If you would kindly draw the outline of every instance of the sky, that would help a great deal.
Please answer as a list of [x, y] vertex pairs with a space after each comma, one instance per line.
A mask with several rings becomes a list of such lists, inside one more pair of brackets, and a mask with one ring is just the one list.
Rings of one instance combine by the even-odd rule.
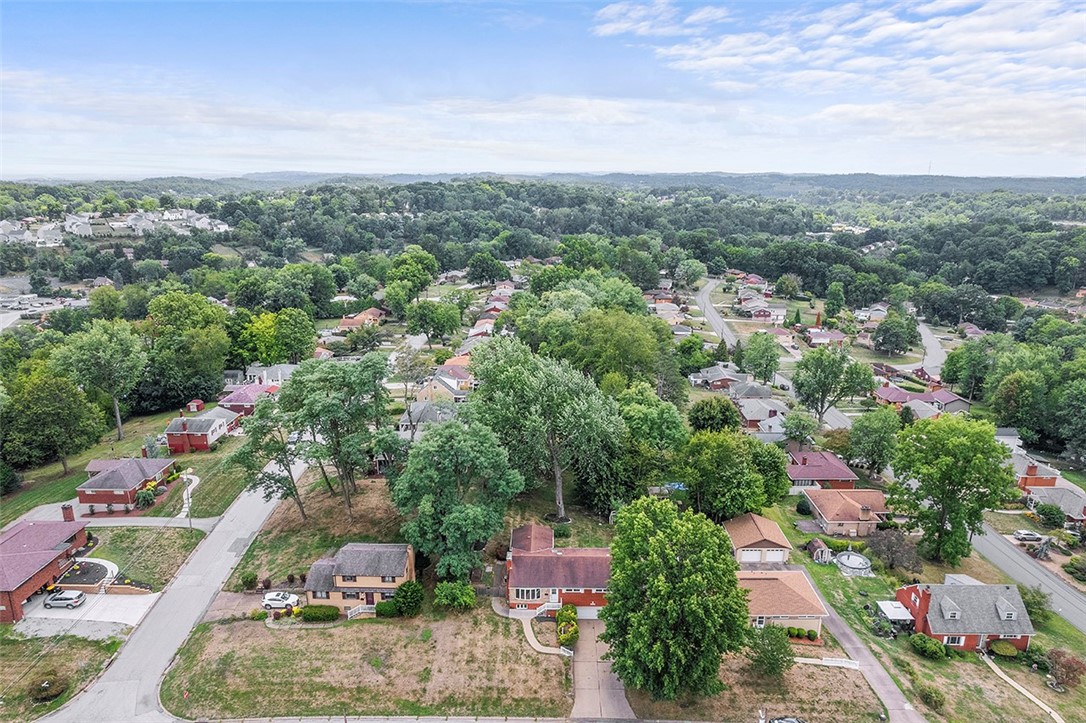
[[0, 178], [135, 178], [166, 175], [221, 176], [263, 171], [311, 171], [344, 173], [755, 172], [1055, 176], [1086, 176], [1086, 3], [1069, 0], [942, 0], [846, 2], [624, 0], [620, 2], [513, 1], [285, 2], [4, 2], [0, 14]]

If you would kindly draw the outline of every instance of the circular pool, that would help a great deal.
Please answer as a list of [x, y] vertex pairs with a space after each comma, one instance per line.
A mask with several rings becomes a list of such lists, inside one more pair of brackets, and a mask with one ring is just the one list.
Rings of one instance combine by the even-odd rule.
[[867, 557], [857, 552], [849, 550], [838, 554], [834, 560], [844, 575], [849, 576], [869, 576], [873, 574], [871, 570], [871, 562]]

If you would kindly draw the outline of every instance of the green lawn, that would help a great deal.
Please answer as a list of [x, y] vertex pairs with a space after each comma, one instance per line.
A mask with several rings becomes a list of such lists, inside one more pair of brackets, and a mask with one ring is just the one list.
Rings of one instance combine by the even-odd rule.
[[88, 529], [99, 541], [90, 557], [108, 560], [118, 564], [120, 580], [128, 578], [150, 584], [157, 591], [162, 589], [172, 578], [205, 534], [202, 530], [182, 528], [113, 527]]
[[[221, 515], [245, 488], [248, 478], [243, 470], [226, 464], [226, 457], [240, 445], [242, 440], [237, 437], [226, 437], [217, 449], [207, 452], [196, 452], [186, 455], [177, 455], [176, 459], [182, 469], [192, 469], [192, 474], [200, 478], [200, 483], [192, 494], [191, 517], [211, 517]], [[183, 494], [184, 484], [176, 484], [166, 498], [148, 512], [148, 516], [170, 517], [179, 514], [183, 506]]]
[[[570, 531], [570, 536], [565, 538], [556, 537], [555, 544], [559, 547], [604, 547], [609, 545], [613, 536], [613, 526], [609, 524], [605, 518], [599, 518], [578, 505], [570, 503], [573, 498], [572, 481], [567, 479], [563, 488], [567, 516], [572, 520], [567, 526]], [[532, 521], [547, 525], [552, 524], [545, 521], [545, 515], [556, 513], [553, 485], [544, 485], [518, 498], [511, 504], [506, 516], [507, 528], [500, 539], [508, 543], [510, 533], [513, 528]]]
[[29, 485], [23, 490], [5, 497], [0, 505], [0, 526], [5, 525], [37, 506], [70, 500], [76, 496], [76, 488], [86, 480], [88, 476], [86, 472], [78, 472], [47, 483], [45, 482]]
[[1062, 474], [1067, 480], [1080, 487], [1086, 490], [1086, 472], [1079, 470], [1062, 469]]

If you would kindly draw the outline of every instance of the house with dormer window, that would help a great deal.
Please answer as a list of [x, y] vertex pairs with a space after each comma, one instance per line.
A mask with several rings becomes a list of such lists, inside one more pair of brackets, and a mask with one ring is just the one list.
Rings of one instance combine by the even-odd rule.
[[968, 651], [987, 648], [993, 641], [1004, 640], [1020, 650], [1028, 649], [1034, 629], [1016, 585], [984, 584], [966, 575], [948, 575], [944, 584], [913, 584], [897, 589], [896, 598], [912, 615], [916, 631], [923, 633], [953, 648]]

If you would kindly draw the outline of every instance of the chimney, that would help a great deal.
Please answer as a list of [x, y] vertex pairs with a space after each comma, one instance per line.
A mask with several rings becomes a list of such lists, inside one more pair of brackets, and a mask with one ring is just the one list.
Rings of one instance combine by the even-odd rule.
[[867, 521], [871, 520], [872, 516], [872, 511], [870, 505], [863, 505], [860, 507], [859, 520], [862, 521]]
[[801, 459], [801, 465], [807, 465], [808, 461], [808, 458], [805, 454]]
[[769, 417], [771, 418], [777, 416], [777, 410], [773, 409], [772, 409], [770, 410], [769, 411]]
[[1027, 476], [1037, 476], [1038, 468], [1036, 464], [1031, 464], [1027, 466], [1026, 473]]
[[62, 517], [64, 521], [73, 522], [75, 521], [74, 511], [71, 504], [65, 504], [61, 506]]
[[888, 381], [884, 381], [882, 386], [885, 388], [889, 388], [890, 386], [890, 382]]
[[148, 457], [148, 451], [146, 446], [145, 445], [141, 447], [141, 455], [144, 459]]

